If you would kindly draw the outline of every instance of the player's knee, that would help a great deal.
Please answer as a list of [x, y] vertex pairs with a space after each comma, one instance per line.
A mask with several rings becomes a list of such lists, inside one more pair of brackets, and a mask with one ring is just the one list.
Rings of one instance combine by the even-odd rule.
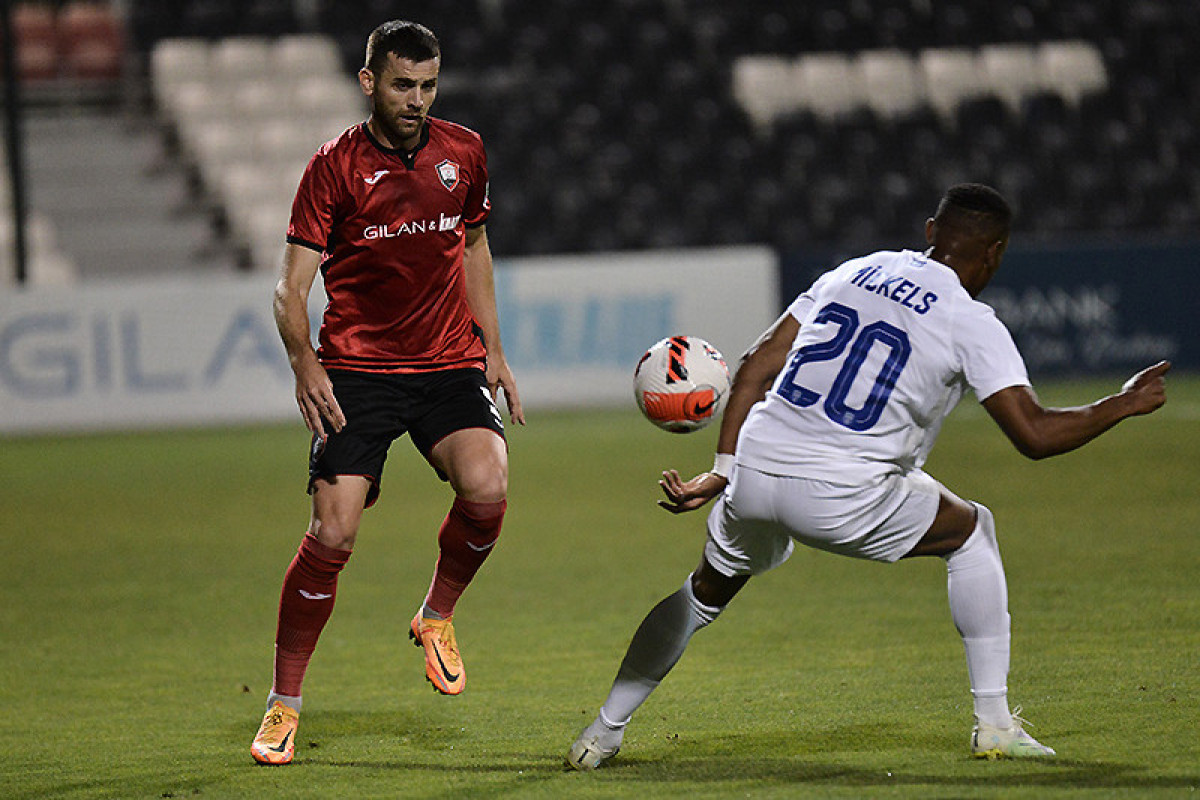
[[688, 581], [693, 597], [702, 604], [711, 608], [724, 608], [749, 579], [750, 575], [727, 576], [716, 570], [705, 560], [698, 569], [691, 574]]
[[452, 475], [452, 484], [458, 497], [474, 503], [496, 503], [506, 500], [508, 477], [506, 464], [493, 461], [472, 463], [464, 469], [457, 470], [457, 474]]
[[976, 524], [971, 535], [981, 535], [990, 543], [995, 545], [997, 539], [996, 534], [995, 519], [993, 513], [984, 505], [977, 503], [971, 503], [975, 506], [976, 512]]
[[341, 550], [352, 550], [356, 540], [357, 530], [357, 524], [352, 525], [342, 521], [323, 519], [314, 519], [310, 524], [309, 533], [326, 546]]
[[456, 489], [457, 496], [472, 503], [499, 503], [505, 501], [507, 496], [507, 475], [493, 473], [480, 475], [471, 480], [464, 481]]

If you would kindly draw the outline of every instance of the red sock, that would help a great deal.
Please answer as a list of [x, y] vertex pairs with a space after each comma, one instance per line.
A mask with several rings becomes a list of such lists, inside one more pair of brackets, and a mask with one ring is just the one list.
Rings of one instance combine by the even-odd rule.
[[499, 536], [507, 501], [488, 503], [471, 502], [456, 498], [439, 532], [439, 556], [434, 577], [424, 604], [446, 619], [452, 615], [456, 602], [490, 553]]
[[304, 537], [285, 575], [279, 609], [274, 668], [274, 691], [280, 695], [300, 697], [303, 678], [320, 634], [332, 612], [336, 594], [337, 578], [352, 552], [325, 546], [310, 533]]

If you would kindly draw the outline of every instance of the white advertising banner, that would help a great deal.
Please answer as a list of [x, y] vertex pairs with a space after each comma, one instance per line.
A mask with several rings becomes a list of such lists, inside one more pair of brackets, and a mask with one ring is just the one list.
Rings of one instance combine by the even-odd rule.
[[[63, 288], [34, 288], [0, 293], [0, 433], [114, 429], [296, 419], [292, 377], [271, 314], [272, 275], [249, 275], [152, 280]], [[642, 352], [661, 337], [683, 333], [704, 337], [733, 361], [773, 319], [778, 309], [776, 257], [766, 247], [726, 249], [554, 257], [497, 261], [497, 293], [504, 343], [526, 405], [530, 409], [631, 403], [631, 372]], [[311, 306], [315, 332], [324, 298], [317, 286]]]

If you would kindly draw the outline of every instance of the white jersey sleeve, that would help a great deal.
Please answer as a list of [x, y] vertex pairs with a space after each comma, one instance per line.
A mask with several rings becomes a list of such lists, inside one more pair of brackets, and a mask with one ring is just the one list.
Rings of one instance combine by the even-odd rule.
[[1008, 387], [1030, 385], [1025, 364], [1009, 332], [990, 307], [978, 302], [972, 302], [965, 309], [954, 329], [954, 350], [967, 383], [981, 403], [996, 392]]

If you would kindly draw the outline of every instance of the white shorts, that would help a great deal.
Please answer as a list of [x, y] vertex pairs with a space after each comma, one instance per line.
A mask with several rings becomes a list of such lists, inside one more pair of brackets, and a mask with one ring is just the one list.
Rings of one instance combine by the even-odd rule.
[[731, 482], [710, 512], [705, 557], [718, 571], [729, 576], [759, 574], [782, 564], [793, 553], [794, 540], [813, 547], [854, 557], [892, 563], [907, 554], [930, 528], [938, 509], [941, 484], [920, 470], [890, 475], [871, 485], [847, 486], [807, 478], [767, 474], [740, 465], [734, 469]]

